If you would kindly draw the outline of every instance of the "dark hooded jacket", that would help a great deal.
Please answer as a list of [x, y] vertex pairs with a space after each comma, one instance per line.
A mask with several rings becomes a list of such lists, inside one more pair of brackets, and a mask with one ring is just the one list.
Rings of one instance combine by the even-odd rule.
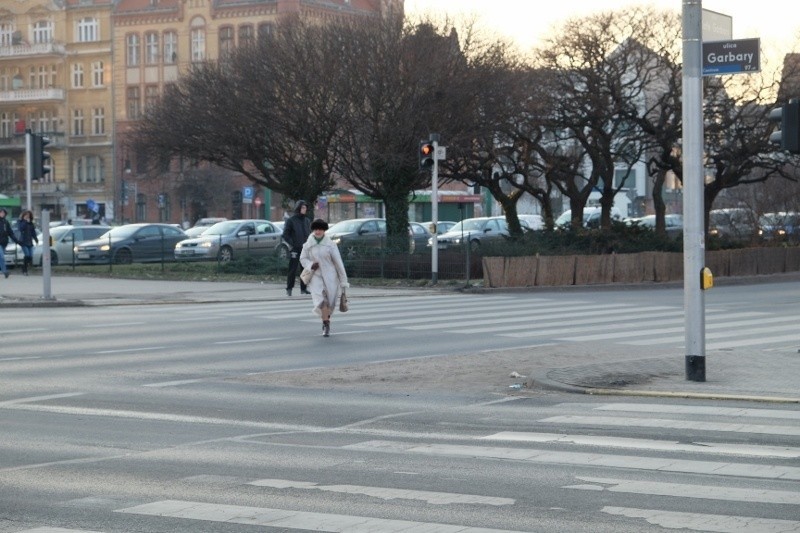
[[311, 222], [309, 218], [300, 213], [302, 206], [307, 205], [305, 201], [298, 201], [295, 207], [295, 213], [284, 223], [283, 238], [288, 244], [293, 252], [300, 252], [311, 232], [310, 226]]

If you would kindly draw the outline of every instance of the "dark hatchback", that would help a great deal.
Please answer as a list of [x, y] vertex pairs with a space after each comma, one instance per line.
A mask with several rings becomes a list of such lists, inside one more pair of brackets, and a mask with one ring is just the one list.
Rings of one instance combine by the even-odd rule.
[[138, 223], [125, 225], [113, 228], [98, 239], [82, 242], [74, 247], [76, 264], [107, 264], [111, 262], [118, 264], [128, 264], [134, 262], [146, 262], [173, 261], [175, 244], [187, 238], [186, 234], [180, 229], [172, 225], [151, 223]]

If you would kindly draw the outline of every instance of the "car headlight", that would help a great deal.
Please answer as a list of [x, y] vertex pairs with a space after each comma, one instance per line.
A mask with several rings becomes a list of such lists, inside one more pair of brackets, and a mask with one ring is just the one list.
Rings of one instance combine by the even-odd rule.
[[99, 248], [100, 251], [105, 252], [109, 251], [111, 247], [109, 244], [103, 244], [105, 245], [101, 245]]
[[206, 248], [210, 248], [214, 246], [215, 244], [214, 242], [210, 241], [205, 241], [200, 244], [200, 247]]
[[341, 237], [336, 237], [332, 239], [332, 242], [336, 244], [338, 246], [341, 242]]
[[427, 242], [428, 244], [428, 246], [433, 246], [433, 238], [429, 238]]
[[460, 244], [462, 240], [459, 236], [458, 238], [453, 239], [453, 243], [456, 244]]

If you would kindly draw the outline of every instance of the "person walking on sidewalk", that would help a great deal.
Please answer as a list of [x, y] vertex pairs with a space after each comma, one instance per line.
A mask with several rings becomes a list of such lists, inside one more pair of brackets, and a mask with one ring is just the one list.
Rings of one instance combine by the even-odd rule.
[[[287, 296], [291, 296], [299, 269], [300, 261], [299, 257], [303, 247], [311, 233], [310, 221], [306, 215], [308, 207], [306, 201], [300, 200], [295, 205], [294, 213], [285, 223], [282, 237], [290, 247], [290, 254], [286, 290]], [[305, 284], [302, 280], [300, 281], [301, 294], [310, 294]]]
[[29, 210], [23, 210], [18, 221], [19, 243], [24, 255], [23, 262], [22, 271], [24, 275], [28, 276], [28, 266], [32, 266], [33, 249], [34, 243], [38, 244], [38, 238], [33, 220], [33, 213]]
[[9, 275], [5, 261], [5, 249], [9, 242], [9, 239], [18, 244], [19, 242], [16, 237], [11, 226], [6, 217], [7, 215], [7, 210], [3, 208], [0, 208], [0, 270], [7, 279]]
[[312, 269], [314, 273], [308, 285], [311, 293], [313, 304], [313, 312], [321, 317], [323, 336], [328, 337], [330, 333], [330, 320], [338, 298], [342, 290], [349, 287], [347, 275], [338, 247], [325, 233], [329, 226], [323, 219], [316, 219], [311, 225], [312, 233], [302, 248], [300, 256], [300, 261], [303, 267]]

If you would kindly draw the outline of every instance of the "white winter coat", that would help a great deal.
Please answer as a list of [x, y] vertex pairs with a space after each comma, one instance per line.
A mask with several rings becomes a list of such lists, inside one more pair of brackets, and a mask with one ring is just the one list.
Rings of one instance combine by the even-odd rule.
[[313, 232], [303, 246], [300, 256], [300, 263], [304, 268], [308, 268], [315, 262], [319, 263], [319, 267], [316, 271], [307, 287], [311, 294], [314, 307], [312, 312], [321, 316], [321, 306], [326, 302], [332, 313], [336, 306], [341, 289], [349, 287], [348, 279], [338, 247], [326, 233], [318, 244]]

